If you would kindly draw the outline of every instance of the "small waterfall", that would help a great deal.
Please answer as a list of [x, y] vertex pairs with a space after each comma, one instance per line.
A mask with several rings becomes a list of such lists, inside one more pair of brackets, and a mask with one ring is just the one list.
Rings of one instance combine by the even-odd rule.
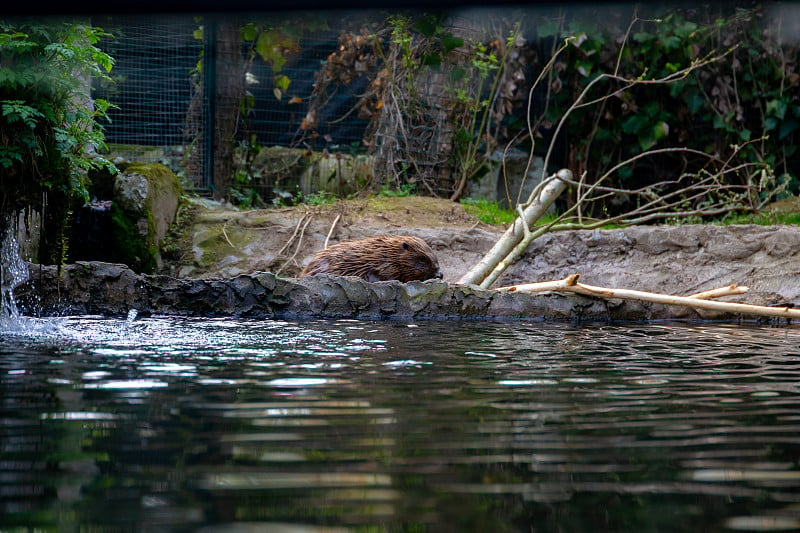
[[13, 294], [14, 289], [29, 279], [29, 272], [26, 264], [20, 254], [20, 247], [16, 237], [13, 223], [8, 223], [0, 248], [0, 295], [2, 299], [0, 310], [0, 324], [6, 325], [15, 323], [19, 321], [19, 312]]

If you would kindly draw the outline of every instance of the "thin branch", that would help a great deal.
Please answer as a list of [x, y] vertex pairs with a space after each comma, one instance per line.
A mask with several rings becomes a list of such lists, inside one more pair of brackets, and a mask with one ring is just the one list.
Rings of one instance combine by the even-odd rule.
[[278, 252], [275, 256], [281, 256], [286, 249], [291, 245], [299, 231], [300, 227], [306, 219], [310, 220], [311, 216], [307, 211], [298, 221], [296, 225], [293, 233], [284, 245]]
[[280, 275], [288, 264], [293, 263], [300, 249], [305, 230], [310, 223], [313, 217], [309, 215], [306, 220], [301, 229], [297, 240], [297, 244], [293, 253], [283, 264], [275, 273], [276, 277]]
[[222, 234], [226, 242], [233, 248], [235, 248], [235, 246], [233, 245], [228, 237], [226, 230], [226, 225], [227, 227], [228, 220], [226, 220], [222, 227]]
[[739, 286], [735, 284], [728, 285], [730, 286], [699, 292], [688, 296], [686, 298], [707, 299], [712, 299], [727, 296], [743, 294], [749, 291], [749, 288], [745, 286]]
[[634, 290], [599, 287], [578, 283], [579, 274], [574, 274], [562, 280], [527, 284], [504, 287], [495, 290], [501, 292], [523, 292], [536, 293], [549, 291], [568, 292], [604, 299], [614, 299], [635, 300], [670, 305], [675, 305], [724, 312], [775, 317], [791, 319], [800, 319], [800, 309], [794, 309], [787, 306], [779, 307], [762, 306], [740, 303], [719, 301], [700, 298], [696, 295], [685, 297]]
[[330, 228], [327, 234], [324, 242], [323, 249], [327, 249], [329, 240], [341, 216], [341, 213], [337, 214], [337, 215], [332, 223]]

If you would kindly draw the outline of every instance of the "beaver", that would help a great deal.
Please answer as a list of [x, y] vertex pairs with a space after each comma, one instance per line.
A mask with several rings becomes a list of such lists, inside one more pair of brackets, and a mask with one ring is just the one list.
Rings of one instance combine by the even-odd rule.
[[363, 239], [338, 243], [318, 252], [301, 272], [298, 278], [321, 273], [337, 276], [358, 276], [370, 282], [394, 280], [405, 282], [416, 280], [423, 281], [435, 278], [442, 278], [437, 259], [429, 245], [422, 239], [409, 235], [379, 235]]

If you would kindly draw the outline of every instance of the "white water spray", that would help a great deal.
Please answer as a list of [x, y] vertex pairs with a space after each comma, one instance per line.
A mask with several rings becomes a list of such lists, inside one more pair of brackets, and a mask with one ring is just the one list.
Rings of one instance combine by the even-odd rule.
[[7, 228], [0, 247], [0, 296], [2, 300], [0, 304], [0, 323], [7, 324], [19, 321], [19, 313], [13, 293], [14, 289], [29, 279], [29, 272], [26, 264], [20, 254], [20, 247], [12, 224], [7, 224]]

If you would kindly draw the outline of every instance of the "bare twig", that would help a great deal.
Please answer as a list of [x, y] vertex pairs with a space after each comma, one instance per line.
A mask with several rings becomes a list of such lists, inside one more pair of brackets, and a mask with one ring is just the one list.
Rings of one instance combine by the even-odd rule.
[[295, 249], [293, 253], [283, 264], [275, 273], [275, 276], [279, 276], [283, 271], [290, 263], [294, 263], [296, 257], [300, 249], [305, 230], [313, 218], [309, 215], [304, 216], [305, 222], [300, 230]]
[[235, 248], [235, 246], [233, 245], [228, 237], [226, 230], [226, 225], [227, 227], [228, 220], [226, 220], [222, 227], [222, 234], [227, 243], [233, 248]]
[[520, 217], [515, 220], [490, 251], [474, 266], [460, 278], [459, 283], [472, 284], [479, 284], [485, 288], [489, 287], [496, 279], [524, 250], [531, 241], [542, 234], [541, 228], [534, 232], [530, 232], [530, 227], [547, 209], [566, 186], [566, 180], [571, 179], [571, 172], [566, 169], [562, 169], [555, 175], [545, 180], [546, 185], [541, 195], [536, 198], [537, 201], [525, 206]]
[[275, 256], [281, 256], [284, 252], [293, 242], [302, 224], [306, 221], [311, 219], [311, 215], [307, 212], [298, 220], [293, 233], [284, 245], [278, 252]]
[[687, 298], [704, 299], [712, 299], [726, 296], [743, 294], [748, 292], [749, 288], [744, 286], [739, 286], [735, 284], [731, 284], [730, 286], [704, 291], [687, 296]]
[[337, 215], [332, 223], [330, 228], [327, 234], [324, 242], [323, 249], [327, 249], [329, 240], [341, 216], [341, 213], [337, 214]]

